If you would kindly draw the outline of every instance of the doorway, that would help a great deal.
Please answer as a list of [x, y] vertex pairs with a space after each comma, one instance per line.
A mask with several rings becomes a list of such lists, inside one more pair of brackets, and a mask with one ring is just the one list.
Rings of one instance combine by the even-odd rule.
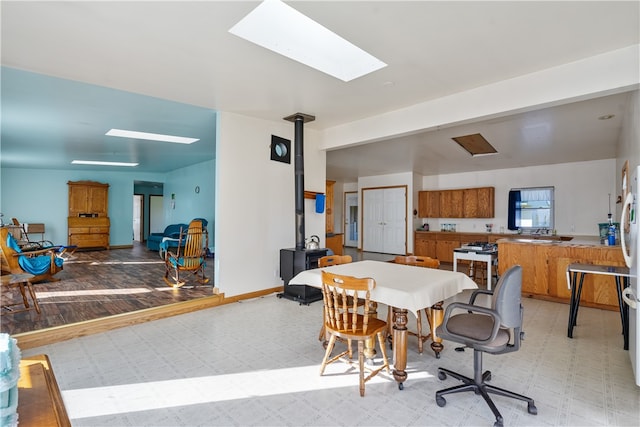
[[161, 233], [164, 231], [163, 210], [163, 196], [159, 195], [150, 195], [149, 200], [150, 205], [149, 208], [149, 233]]
[[144, 226], [143, 228], [144, 221], [143, 217], [144, 209], [144, 196], [140, 194], [134, 194], [133, 199], [133, 241], [140, 242], [144, 241], [143, 235]]
[[359, 209], [358, 204], [358, 197], [357, 192], [344, 192], [345, 202], [344, 201], [345, 210], [344, 239], [344, 246], [351, 247], [358, 247], [358, 213]]

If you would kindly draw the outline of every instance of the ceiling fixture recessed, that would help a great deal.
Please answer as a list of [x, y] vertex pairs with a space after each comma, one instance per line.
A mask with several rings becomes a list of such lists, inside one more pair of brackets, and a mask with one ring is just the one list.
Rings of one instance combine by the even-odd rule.
[[230, 33], [346, 82], [370, 73], [388, 65], [279, 0], [265, 0], [229, 30]]
[[74, 160], [70, 163], [75, 164], [91, 165], [112, 166], [133, 167], [138, 166], [139, 163], [114, 162], [102, 161], [79, 160]]
[[597, 118], [600, 120], [608, 120], [614, 117], [616, 115], [610, 114], [606, 115], [604, 115]]
[[156, 141], [175, 143], [186, 144], [190, 144], [200, 140], [199, 139], [193, 138], [159, 134], [143, 132], [125, 130], [117, 129], [111, 129], [104, 135], [118, 137], [149, 140]]
[[457, 137], [451, 138], [474, 157], [495, 154], [497, 154], [497, 150], [480, 134], [473, 134]]

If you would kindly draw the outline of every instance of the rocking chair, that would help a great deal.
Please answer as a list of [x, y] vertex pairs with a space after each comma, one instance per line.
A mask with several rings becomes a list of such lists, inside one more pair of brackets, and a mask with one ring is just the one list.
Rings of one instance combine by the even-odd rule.
[[0, 228], [0, 252], [2, 256], [2, 273], [19, 274], [27, 273], [36, 276], [30, 280], [33, 283], [43, 281], [58, 281], [52, 276], [63, 269], [64, 260], [58, 256], [60, 246], [55, 246], [39, 250], [23, 252], [12, 235], [6, 227]]
[[[18, 245], [22, 251], [29, 251], [46, 249], [55, 245], [49, 240], [43, 240], [35, 241], [31, 240], [27, 231], [27, 227], [25, 227], [25, 224], [19, 222], [17, 218], [13, 217], [12, 220], [13, 225], [20, 230], [20, 235], [13, 236], [16, 240]], [[37, 231], [40, 232], [42, 238], [44, 235], [44, 224], [41, 224], [41, 230]]]
[[204, 284], [208, 283], [210, 279], [205, 276], [206, 259], [208, 244], [208, 234], [206, 228], [204, 228], [201, 220], [192, 220], [189, 225], [188, 230], [181, 229], [179, 239], [178, 246], [175, 253], [168, 249], [165, 255], [165, 271], [164, 280], [169, 286], [176, 287], [181, 287], [187, 282], [180, 277], [180, 271], [190, 272], [196, 276], [199, 283]]

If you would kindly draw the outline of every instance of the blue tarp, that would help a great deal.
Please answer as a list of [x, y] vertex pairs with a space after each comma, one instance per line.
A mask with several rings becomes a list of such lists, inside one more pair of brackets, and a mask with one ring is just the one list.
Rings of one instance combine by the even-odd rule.
[[[18, 260], [19, 265], [24, 271], [34, 275], [40, 275], [50, 271], [51, 255], [41, 255], [36, 257], [20, 256]], [[19, 253], [23, 253], [11, 234], [8, 234], [7, 241], [7, 246]], [[64, 260], [59, 257], [54, 257], [55, 263], [58, 267], [62, 267]]]

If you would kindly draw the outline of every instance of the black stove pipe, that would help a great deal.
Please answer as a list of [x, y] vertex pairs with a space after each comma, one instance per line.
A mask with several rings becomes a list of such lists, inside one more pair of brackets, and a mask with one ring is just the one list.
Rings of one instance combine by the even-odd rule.
[[303, 131], [304, 117], [296, 114], [294, 123], [295, 127], [295, 138], [294, 142], [295, 154], [294, 164], [295, 176], [295, 204], [296, 226], [296, 250], [305, 250], [305, 224], [304, 201], [304, 174]]

